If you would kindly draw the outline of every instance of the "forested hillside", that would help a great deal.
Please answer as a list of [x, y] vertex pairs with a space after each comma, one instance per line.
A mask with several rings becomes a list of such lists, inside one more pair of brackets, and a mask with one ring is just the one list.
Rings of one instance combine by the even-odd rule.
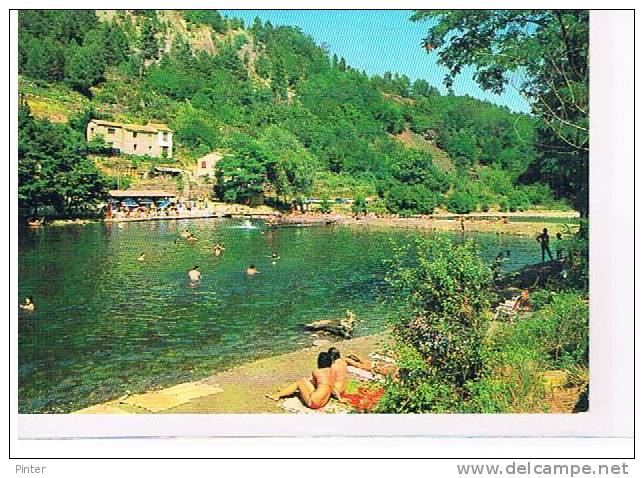
[[[535, 118], [469, 97], [442, 95], [426, 82], [391, 73], [371, 77], [326, 51], [296, 27], [274, 26], [256, 19], [251, 26], [213, 11], [137, 11], [122, 12], [68, 11], [21, 11], [19, 17], [19, 53], [20, 91], [25, 100], [21, 124], [25, 130], [20, 143], [20, 200], [29, 206], [65, 204], [59, 196], [56, 203], [47, 195], [61, 180], [55, 164], [68, 164], [68, 146], [62, 143], [51, 146], [46, 153], [34, 158], [33, 151], [39, 149], [37, 134], [46, 139], [49, 120], [63, 124], [55, 126], [60, 137], [68, 135], [78, 142], [90, 117], [140, 123], [150, 121], [167, 123], [175, 132], [176, 158], [186, 164], [216, 149], [228, 153], [216, 168], [214, 191], [223, 201], [248, 203], [266, 195], [285, 203], [312, 196], [327, 198], [350, 195], [357, 199], [369, 198], [369, 209], [403, 214], [431, 213], [437, 207], [460, 213], [493, 210], [523, 210], [534, 206], [561, 207], [544, 181], [522, 186], [517, 180], [535, 163]], [[84, 159], [91, 153], [101, 153], [101, 144], [83, 144], [75, 150], [85, 170], [90, 167]], [[114, 181], [92, 177], [94, 186], [90, 199], [95, 198]], [[52, 161], [51, 175], [45, 178], [41, 162]], [[41, 172], [35, 185], [34, 172], [37, 165]]]

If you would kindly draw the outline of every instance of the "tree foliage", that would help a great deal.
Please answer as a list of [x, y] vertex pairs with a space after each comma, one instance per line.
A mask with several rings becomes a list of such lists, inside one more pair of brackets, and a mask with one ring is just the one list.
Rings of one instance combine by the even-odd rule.
[[547, 180], [551, 188], [561, 197], [568, 198], [583, 215], [588, 213], [588, 155], [589, 149], [588, 98], [588, 10], [508, 10], [442, 11], [418, 11], [412, 16], [413, 21], [428, 20], [432, 22], [425, 43], [438, 50], [439, 63], [449, 69], [445, 84], [450, 86], [466, 65], [475, 67], [474, 79], [484, 88], [498, 94], [510, 87], [516, 89], [531, 102], [533, 114], [539, 119], [536, 143], [539, 153], [525, 179], [529, 181]]
[[[172, 30], [171, 19], [154, 10], [136, 11], [99, 21], [92, 10], [79, 13], [32, 11], [20, 13], [20, 74], [39, 81], [63, 82], [91, 98], [93, 111], [112, 111], [115, 116], [165, 121], [176, 131], [175, 143], [181, 154], [191, 159], [227, 147], [234, 158], [230, 144], [240, 145], [236, 138], [245, 138], [253, 144], [239, 146], [252, 151], [265, 178], [260, 189], [255, 183], [249, 190], [288, 197], [305, 196], [326, 186], [328, 195], [373, 195], [376, 189], [382, 205], [399, 214], [424, 214], [464, 193], [475, 201], [466, 209], [525, 208], [530, 204], [551, 205], [553, 193], [571, 198], [574, 181], [568, 177], [569, 192], [547, 185], [557, 176], [558, 155], [547, 155], [536, 147], [544, 134], [533, 118], [478, 99], [441, 94], [434, 84], [391, 72], [370, 76], [351, 67], [346, 60], [330, 54], [296, 27], [281, 27], [256, 19], [248, 30], [240, 30], [240, 22], [209, 10], [183, 11], [188, 28], [210, 29], [215, 46], [214, 54], [203, 51], [191, 35]], [[164, 32], [173, 32], [171, 51], [160, 48]], [[248, 194], [227, 194], [248, 202]], [[247, 178], [256, 181], [254, 173]]]
[[42, 207], [52, 207], [60, 214], [68, 214], [84, 211], [91, 211], [94, 206], [106, 196], [107, 181], [87, 156], [85, 141], [81, 134], [65, 125], [56, 125], [43, 120], [35, 120], [26, 107], [21, 107], [19, 111], [18, 168], [19, 183], [18, 188], [18, 196], [21, 208], [29, 209], [35, 213]]

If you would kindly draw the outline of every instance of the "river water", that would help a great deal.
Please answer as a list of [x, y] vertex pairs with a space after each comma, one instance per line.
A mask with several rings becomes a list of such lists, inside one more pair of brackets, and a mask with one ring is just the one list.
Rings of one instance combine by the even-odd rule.
[[[192, 220], [76, 225], [19, 231], [19, 297], [32, 296], [38, 308], [34, 313], [19, 313], [19, 412], [24, 413], [64, 413], [119, 396], [129, 390], [133, 393], [203, 377], [242, 362], [309, 346], [314, 338], [303, 330], [303, 323], [343, 315], [348, 308], [357, 314], [356, 336], [380, 331], [396, 309], [380, 300], [385, 292], [382, 261], [388, 254], [390, 240], [403, 241], [411, 235], [431, 233], [347, 226], [267, 228], [260, 222], [249, 223], [231, 219], [198, 219]], [[505, 265], [505, 272], [541, 260], [537, 242], [528, 237], [467, 233], [478, 243], [487, 262], [502, 250], [512, 250], [510, 260]], [[204, 277], [196, 287], [189, 287], [187, 271], [197, 264]], [[188, 227], [199, 240], [194, 246], [176, 238]], [[212, 248], [219, 241], [226, 249], [220, 258], [213, 257]], [[255, 264], [261, 273], [250, 278], [244, 274], [248, 265]], [[146, 262], [135, 260], [142, 253], [146, 253]], [[281, 257], [274, 261], [272, 251]]]

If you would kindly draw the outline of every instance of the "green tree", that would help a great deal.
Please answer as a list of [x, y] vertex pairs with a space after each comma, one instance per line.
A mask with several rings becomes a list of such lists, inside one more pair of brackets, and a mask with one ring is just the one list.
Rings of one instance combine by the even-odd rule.
[[47, 121], [34, 119], [26, 107], [21, 107], [19, 111], [18, 170], [19, 179], [18, 196], [20, 208], [32, 210], [36, 215], [40, 207], [47, 206], [55, 208], [58, 213], [66, 214], [92, 210], [98, 202], [105, 197], [107, 184], [106, 180], [87, 156], [84, 138], [80, 133], [66, 126], [53, 124]]
[[105, 71], [106, 65], [104, 56], [98, 44], [91, 44], [90, 45], [73, 48], [69, 50], [69, 54], [65, 66], [65, 81], [74, 89], [87, 96], [91, 96], [91, 92], [90, 88], [98, 84], [104, 80]]
[[[474, 78], [482, 87], [495, 93], [501, 93], [510, 85], [522, 93], [531, 103], [533, 113], [540, 119], [537, 146], [540, 154], [525, 180], [546, 180], [556, 194], [568, 198], [584, 217], [588, 211], [588, 154], [589, 150], [588, 101], [588, 36], [589, 26], [587, 10], [438, 10], [416, 12], [412, 17], [413, 21], [429, 20], [432, 24], [425, 42], [438, 50], [439, 63], [449, 69], [446, 81], [448, 88], [465, 66], [474, 66], [475, 72]], [[520, 84], [511, 83], [518, 77], [524, 78]]]
[[299, 196], [309, 194], [313, 185], [314, 173], [318, 168], [316, 159], [301, 144], [295, 135], [277, 126], [271, 126], [262, 132], [258, 139], [266, 162], [267, 172], [267, 177], [273, 186], [278, 196]]
[[159, 49], [159, 41], [156, 36], [157, 32], [154, 21], [150, 18], [146, 18], [143, 23], [140, 36], [139, 47], [142, 57], [146, 60], [155, 59], [158, 57]]
[[19, 48], [20, 58], [19, 67], [20, 73], [35, 79], [40, 79], [50, 81], [60, 81], [64, 78], [65, 70], [65, 60], [64, 51], [61, 45], [52, 38], [19, 37]]
[[232, 138], [229, 145], [231, 152], [225, 155], [217, 164], [215, 174], [217, 178], [217, 183], [215, 190], [218, 196], [225, 201], [250, 204], [259, 199], [265, 192], [268, 184], [266, 166], [266, 160], [259, 144], [256, 140], [246, 135], [239, 134]]

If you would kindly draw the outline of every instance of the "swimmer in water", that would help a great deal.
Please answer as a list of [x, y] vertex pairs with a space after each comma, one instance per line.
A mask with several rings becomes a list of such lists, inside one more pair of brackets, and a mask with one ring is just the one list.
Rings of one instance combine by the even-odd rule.
[[145, 253], [142, 253], [138, 256], [137, 261], [138, 261], [142, 262], [146, 260], [146, 256]]
[[272, 265], [276, 265], [278, 259], [280, 259], [280, 256], [275, 252], [273, 252], [271, 256], [272, 260]]
[[191, 235], [186, 239], [189, 244], [193, 244], [197, 242], [198, 240], [195, 236]]
[[219, 243], [218, 243], [214, 246], [213, 251], [213, 252], [216, 257], [220, 257], [223, 251], [225, 251], [225, 248]]
[[193, 269], [188, 272], [188, 276], [189, 280], [191, 283], [195, 283], [200, 281], [202, 276], [200, 271], [198, 270], [198, 266], [194, 266]]
[[23, 304], [19, 304], [19, 308], [23, 310], [25, 310], [29, 312], [33, 312], [35, 309], [35, 305], [31, 297], [26, 297]]
[[257, 270], [256, 266], [251, 264], [246, 270], [246, 275], [251, 276], [261, 273]]
[[187, 239], [191, 237], [192, 236], [191, 232], [187, 229], [185, 229], [180, 235], [181, 238]]

